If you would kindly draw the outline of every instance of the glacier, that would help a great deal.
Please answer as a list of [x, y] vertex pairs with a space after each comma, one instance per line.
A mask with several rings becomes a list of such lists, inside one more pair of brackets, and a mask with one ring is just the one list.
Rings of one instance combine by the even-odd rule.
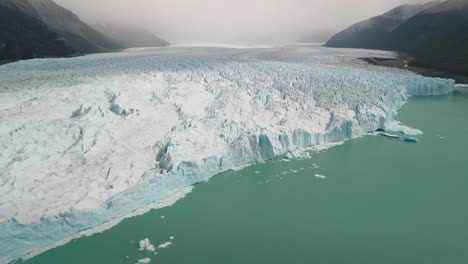
[[362, 136], [379, 128], [386, 129], [395, 119], [398, 111], [411, 96], [441, 95], [452, 91], [455, 84], [453, 80], [426, 78], [404, 70], [366, 65], [359, 57], [395, 57], [392, 52], [361, 50], [342, 50], [322, 48], [316, 45], [284, 45], [268, 47], [178, 47], [135, 49], [119, 53], [99, 54], [63, 59], [35, 59], [0, 66], [0, 260], [5, 263], [21, 257], [29, 257], [79, 236], [101, 231], [128, 217], [170, 204], [188, 193], [192, 185], [225, 171], [308, 149], [317, 149]]

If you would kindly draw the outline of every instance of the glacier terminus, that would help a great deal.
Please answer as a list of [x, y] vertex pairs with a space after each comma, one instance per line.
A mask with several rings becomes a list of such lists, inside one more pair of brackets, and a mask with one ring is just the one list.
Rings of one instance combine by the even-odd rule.
[[390, 126], [409, 97], [447, 94], [452, 91], [455, 84], [453, 80], [428, 78], [403, 70], [366, 65], [359, 57], [395, 57], [393, 52], [362, 50], [343, 50], [323, 48], [316, 45], [291, 45], [277, 46], [221, 46], [217, 47], [177, 46], [162, 48], [131, 49], [120, 53], [97, 54], [74, 58], [28, 60], [0, 66], [0, 263], [36, 254], [46, 249], [66, 242], [75, 237], [101, 231], [130, 216], [171, 204], [191, 190], [193, 184], [205, 180], [224, 171], [268, 160], [301, 150], [312, 150], [359, 137]]

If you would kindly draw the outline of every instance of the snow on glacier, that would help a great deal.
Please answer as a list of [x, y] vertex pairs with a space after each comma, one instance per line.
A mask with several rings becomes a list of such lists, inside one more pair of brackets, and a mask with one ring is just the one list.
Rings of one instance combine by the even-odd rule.
[[37, 59], [0, 66], [0, 207], [0, 254], [5, 262], [43, 249], [84, 232], [118, 221], [169, 196], [223, 171], [270, 159], [294, 151], [348, 140], [390, 125], [399, 109], [409, 96], [446, 94], [453, 89], [454, 81], [422, 77], [402, 70], [369, 66], [357, 58], [367, 56], [394, 56], [389, 52], [326, 49], [315, 46], [294, 45], [274, 48], [248, 48], [180, 47], [134, 50], [121, 53], [92, 55], [66, 59]]

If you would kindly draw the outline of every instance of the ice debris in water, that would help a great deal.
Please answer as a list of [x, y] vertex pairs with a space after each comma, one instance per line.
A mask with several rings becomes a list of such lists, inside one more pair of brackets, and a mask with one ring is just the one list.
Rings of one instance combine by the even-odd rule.
[[286, 153], [284, 156], [284, 158], [292, 160], [292, 159], [299, 160], [304, 159], [311, 158], [311, 156], [309, 152], [303, 151], [293, 151]]
[[74, 58], [29, 60], [0, 66], [0, 193], [9, 195], [0, 195], [0, 262], [8, 262], [22, 256], [39, 252], [44, 248], [63, 243], [74, 237], [114, 225], [137, 210], [162, 201], [172, 194], [223, 171], [275, 158], [292, 151], [329, 145], [362, 136], [379, 128], [386, 129], [408, 97], [416, 95], [439, 95], [452, 91], [455, 81], [422, 77], [403, 70], [383, 68], [362, 64], [357, 58], [372, 57], [375, 51], [323, 49], [317, 46], [306, 45], [275, 48], [255, 48], [251, 49], [174, 47], [159, 49], [140, 49], [122, 53], [98, 54]]
[[139, 250], [141, 251], [145, 250], [153, 252], [155, 251], [155, 249], [154, 245], [151, 244], [149, 239], [147, 238], [145, 239], [144, 239], [140, 241], [139, 242]]
[[326, 176], [319, 174], [318, 174], [313, 175], [317, 178], [321, 179], [325, 179], [326, 177]]
[[172, 242], [166, 242], [161, 244], [157, 247], [161, 249], [162, 249], [166, 248], [172, 244]]
[[149, 258], [146, 258], [138, 260], [136, 264], [147, 264], [151, 262], [151, 259]]
[[417, 143], [420, 141], [416, 138], [412, 137], [403, 137], [399, 135], [397, 135], [386, 133], [380, 133], [380, 135], [388, 139], [394, 140], [407, 142], [410, 143]]

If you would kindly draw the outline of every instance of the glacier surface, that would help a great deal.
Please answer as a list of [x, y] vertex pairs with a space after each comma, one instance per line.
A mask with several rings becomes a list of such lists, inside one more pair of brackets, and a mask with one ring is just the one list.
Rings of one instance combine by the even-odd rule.
[[313, 45], [290, 45], [269, 48], [181, 47], [130, 50], [122, 53], [102, 54], [63, 59], [37, 59], [0, 66], [0, 256], [4, 262], [35, 253], [83, 233], [97, 231], [141, 210], [171, 197], [194, 184], [221, 172], [308, 148], [316, 148], [362, 136], [379, 128], [387, 128], [395, 118], [398, 110], [410, 96], [447, 94], [453, 89], [455, 81], [422, 77], [403, 70], [378, 67], [365, 64], [358, 57], [393, 57], [393, 52], [324, 49]]

